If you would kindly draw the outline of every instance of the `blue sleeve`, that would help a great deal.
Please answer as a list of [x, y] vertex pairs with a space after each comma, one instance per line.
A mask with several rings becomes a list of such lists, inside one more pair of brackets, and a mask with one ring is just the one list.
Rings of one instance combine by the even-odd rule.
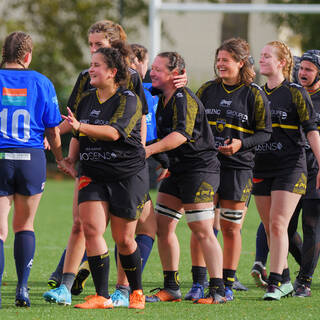
[[148, 106], [149, 113], [146, 116], [147, 133], [146, 142], [151, 141], [157, 139], [156, 116], [155, 118], [155, 115], [158, 102], [158, 97], [156, 96], [152, 96], [150, 92], [149, 92], [147, 88], [144, 88], [146, 98]]
[[61, 115], [60, 113], [58, 101], [55, 89], [53, 85], [50, 80], [48, 80], [47, 85], [42, 89], [47, 91], [45, 92], [44, 93], [44, 99], [45, 99], [44, 103], [43, 122], [45, 127], [54, 127], [58, 125], [61, 121]]

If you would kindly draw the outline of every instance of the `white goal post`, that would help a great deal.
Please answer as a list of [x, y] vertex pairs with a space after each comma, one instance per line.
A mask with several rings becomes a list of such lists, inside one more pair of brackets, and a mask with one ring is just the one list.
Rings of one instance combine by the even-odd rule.
[[159, 52], [161, 47], [161, 12], [203, 12], [240, 13], [289, 13], [320, 14], [320, 4], [272, 4], [228, 3], [207, 3], [209, 2], [197, 3], [193, 2], [187, 3], [166, 3], [161, 0], [150, 0], [149, 11], [149, 22], [150, 44], [150, 60], [152, 61]]

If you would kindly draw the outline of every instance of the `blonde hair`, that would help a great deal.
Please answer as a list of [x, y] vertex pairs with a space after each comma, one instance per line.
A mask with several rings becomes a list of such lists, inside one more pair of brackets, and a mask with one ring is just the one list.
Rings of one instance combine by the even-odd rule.
[[292, 53], [291, 52], [288, 46], [284, 43], [280, 41], [273, 41], [266, 44], [276, 49], [276, 53], [279, 60], [285, 60], [286, 62], [285, 66], [283, 67], [282, 72], [286, 80], [291, 81], [292, 77], [292, 71], [294, 62]]
[[109, 41], [112, 46], [112, 42], [119, 40], [126, 41], [127, 37], [127, 36], [124, 30], [121, 25], [117, 24], [110, 20], [101, 20], [91, 25], [88, 31], [88, 34], [97, 33], [104, 33], [105, 36], [108, 41], [109, 39]]

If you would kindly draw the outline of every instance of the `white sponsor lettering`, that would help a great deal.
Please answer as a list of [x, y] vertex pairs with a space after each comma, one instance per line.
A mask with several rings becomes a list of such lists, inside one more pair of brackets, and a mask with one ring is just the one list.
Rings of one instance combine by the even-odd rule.
[[281, 142], [270, 142], [262, 144], [256, 146], [256, 148], [255, 148], [257, 152], [261, 152], [276, 151], [281, 151], [283, 148], [283, 146]]
[[238, 112], [234, 110], [229, 110], [231, 109], [227, 110], [227, 116], [229, 116], [233, 118], [237, 118], [241, 120], [243, 122], [247, 121], [248, 120], [248, 116], [245, 114]]
[[84, 153], [80, 153], [80, 161], [91, 161], [108, 160], [113, 160], [117, 158], [117, 155], [113, 152], [82, 152]]
[[96, 119], [94, 122], [95, 125], [105, 125], [109, 123], [110, 122], [100, 119]]
[[102, 110], [97, 110], [93, 109], [90, 114], [91, 117], [98, 117], [100, 115], [101, 111]]
[[224, 99], [220, 101], [220, 106], [223, 107], [230, 107], [232, 103], [232, 100], [226, 100]]
[[221, 114], [221, 110], [220, 109], [216, 109], [214, 108], [212, 109], [207, 109], [205, 110], [206, 114], [220, 115]]
[[0, 153], [0, 159], [13, 160], [31, 160], [31, 154], [29, 153]]
[[271, 113], [272, 117], [276, 117], [283, 120], [287, 119], [287, 112], [281, 110], [277, 110], [278, 109], [274, 110], [271, 110]]

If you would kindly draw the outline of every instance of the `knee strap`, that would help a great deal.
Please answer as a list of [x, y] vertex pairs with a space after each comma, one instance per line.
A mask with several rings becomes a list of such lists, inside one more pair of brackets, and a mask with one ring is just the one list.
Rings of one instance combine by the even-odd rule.
[[181, 219], [182, 215], [179, 211], [169, 208], [161, 204], [157, 203], [156, 202], [155, 211], [157, 213], [166, 216], [172, 219], [178, 220], [179, 221]]
[[193, 210], [187, 210], [185, 211], [186, 217], [186, 219], [188, 223], [198, 221], [213, 219], [214, 217], [214, 207], [210, 207], [212, 208], [201, 209]]
[[225, 208], [221, 208], [220, 214], [220, 218], [224, 220], [238, 224], [240, 224], [242, 220], [244, 210], [236, 210]]

